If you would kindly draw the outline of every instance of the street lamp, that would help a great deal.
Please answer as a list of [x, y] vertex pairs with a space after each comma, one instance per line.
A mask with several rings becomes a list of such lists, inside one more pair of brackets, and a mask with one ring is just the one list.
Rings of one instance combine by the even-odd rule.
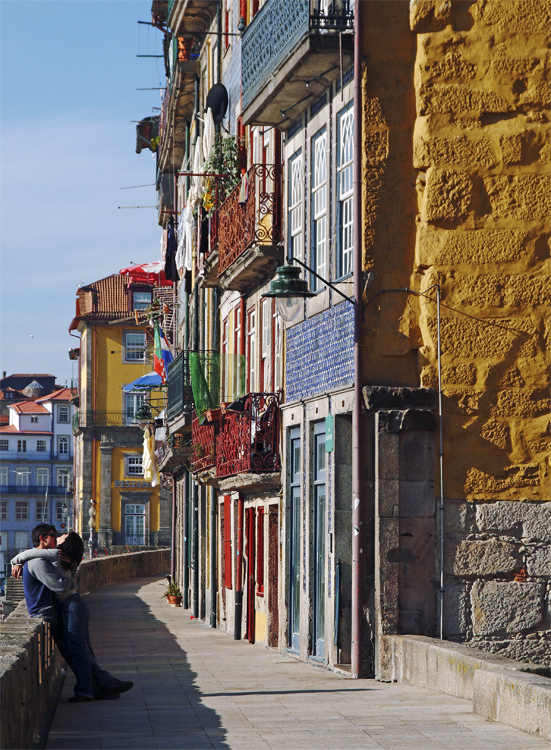
[[287, 323], [291, 322], [298, 316], [301, 301], [316, 295], [308, 289], [308, 284], [306, 280], [300, 278], [300, 269], [291, 264], [297, 263], [323, 283], [341, 296], [355, 307], [356, 303], [354, 299], [346, 295], [330, 282], [322, 277], [310, 267], [297, 258], [287, 256], [287, 265], [277, 268], [276, 276], [270, 285], [270, 290], [260, 296], [268, 298], [275, 298], [278, 312]]

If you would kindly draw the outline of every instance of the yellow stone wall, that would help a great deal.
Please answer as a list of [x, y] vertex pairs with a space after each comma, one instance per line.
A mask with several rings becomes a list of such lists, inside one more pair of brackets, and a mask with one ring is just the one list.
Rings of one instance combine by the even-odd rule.
[[551, 4], [548, 0], [416, 0], [364, 3], [366, 72], [364, 76], [364, 226], [365, 268], [373, 274], [366, 291], [364, 371], [367, 384], [437, 386], [436, 306], [432, 300], [404, 293], [381, 293], [383, 289], [406, 287], [421, 291], [438, 282], [442, 292], [442, 338], [445, 495], [451, 498], [549, 500], [549, 307], [549, 238], [551, 227], [550, 54]]
[[[548, 441], [549, 415], [548, 343], [550, 198], [551, 194], [549, 48], [551, 24], [551, 3], [547, 0], [480, 0], [476, 2], [412, 3], [411, 28], [418, 33], [415, 70], [416, 118], [413, 139], [413, 164], [417, 171], [418, 207], [415, 270], [410, 283], [420, 290], [438, 282], [442, 291], [442, 339], [446, 496], [474, 499], [549, 499]], [[420, 327], [423, 340], [419, 362], [422, 385], [436, 386], [436, 328], [433, 302], [421, 299]]]

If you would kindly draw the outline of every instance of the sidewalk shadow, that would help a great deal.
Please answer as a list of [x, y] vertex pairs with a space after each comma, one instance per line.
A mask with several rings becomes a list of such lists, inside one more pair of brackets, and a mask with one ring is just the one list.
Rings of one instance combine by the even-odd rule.
[[134, 681], [134, 688], [116, 700], [74, 704], [66, 703], [73, 691], [74, 677], [69, 671], [46, 744], [47, 750], [115, 750], [119, 748], [177, 750], [208, 748], [230, 749], [225, 740], [227, 732], [217, 712], [203, 703], [201, 690], [195, 683], [197, 675], [190, 667], [186, 654], [166, 625], [158, 619], [137, 592], [146, 585], [160, 580], [156, 577], [136, 579], [100, 589], [86, 597], [91, 611], [91, 640], [98, 663], [117, 677]]

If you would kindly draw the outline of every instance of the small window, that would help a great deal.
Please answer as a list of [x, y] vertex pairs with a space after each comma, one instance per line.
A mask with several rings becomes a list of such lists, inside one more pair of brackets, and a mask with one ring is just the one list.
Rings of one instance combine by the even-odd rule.
[[69, 436], [58, 436], [58, 455], [69, 455]]
[[151, 305], [152, 301], [152, 293], [145, 291], [135, 291], [132, 296], [133, 302], [133, 310], [144, 310], [148, 309]]
[[49, 486], [50, 472], [49, 468], [44, 468], [40, 467], [36, 469], [36, 483], [38, 487], [45, 487]]
[[[28, 505], [28, 501], [15, 501], [15, 520], [28, 520], [28, 512], [29, 514]], [[27, 536], [25, 533], [25, 537]]]
[[46, 440], [37, 440], [37, 452], [46, 452], [47, 446]]
[[9, 484], [9, 480], [8, 478], [9, 474], [9, 471], [7, 467], [0, 467], [0, 485], [5, 486]]
[[1, 439], [0, 442], [0, 451], [8, 451], [9, 449], [9, 440], [5, 439]]
[[7, 520], [8, 518], [8, 507], [7, 500], [0, 500], [0, 520]]
[[142, 462], [143, 456], [139, 454], [132, 455], [126, 456], [126, 476], [143, 476], [143, 466]]
[[69, 407], [67, 406], [59, 406], [58, 409], [58, 423], [68, 423], [69, 421]]
[[36, 521], [41, 522], [46, 522], [48, 515], [48, 501], [44, 500], [36, 500]]
[[30, 418], [31, 423], [38, 423], [38, 417], [33, 415], [31, 415], [31, 420]]
[[126, 425], [133, 425], [137, 424], [137, 420], [136, 415], [139, 408], [145, 403], [146, 393], [131, 393], [129, 394], [125, 394], [125, 417]]
[[28, 532], [15, 532], [15, 548], [20, 551], [22, 551], [28, 548]]
[[129, 363], [136, 362], [145, 362], [145, 357], [146, 335], [144, 332], [129, 332], [124, 334], [124, 361]]
[[18, 447], [17, 449], [19, 453], [21, 453], [26, 452], [27, 448], [27, 441], [25, 440], [18, 440]]

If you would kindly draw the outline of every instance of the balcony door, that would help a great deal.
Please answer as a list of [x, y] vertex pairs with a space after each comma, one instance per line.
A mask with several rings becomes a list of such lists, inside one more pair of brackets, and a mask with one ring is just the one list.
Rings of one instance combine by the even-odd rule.
[[145, 504], [127, 504], [125, 507], [125, 543], [128, 545], [145, 545]]
[[325, 606], [326, 570], [326, 463], [325, 440], [325, 422], [319, 422], [314, 425], [313, 446], [313, 572], [313, 635], [314, 657], [324, 660], [325, 654]]
[[300, 629], [300, 583], [301, 579], [300, 570], [300, 540], [301, 476], [301, 457], [300, 428], [292, 428], [290, 435], [290, 490], [289, 529], [290, 548], [289, 565], [289, 647], [294, 651], [299, 651]]

